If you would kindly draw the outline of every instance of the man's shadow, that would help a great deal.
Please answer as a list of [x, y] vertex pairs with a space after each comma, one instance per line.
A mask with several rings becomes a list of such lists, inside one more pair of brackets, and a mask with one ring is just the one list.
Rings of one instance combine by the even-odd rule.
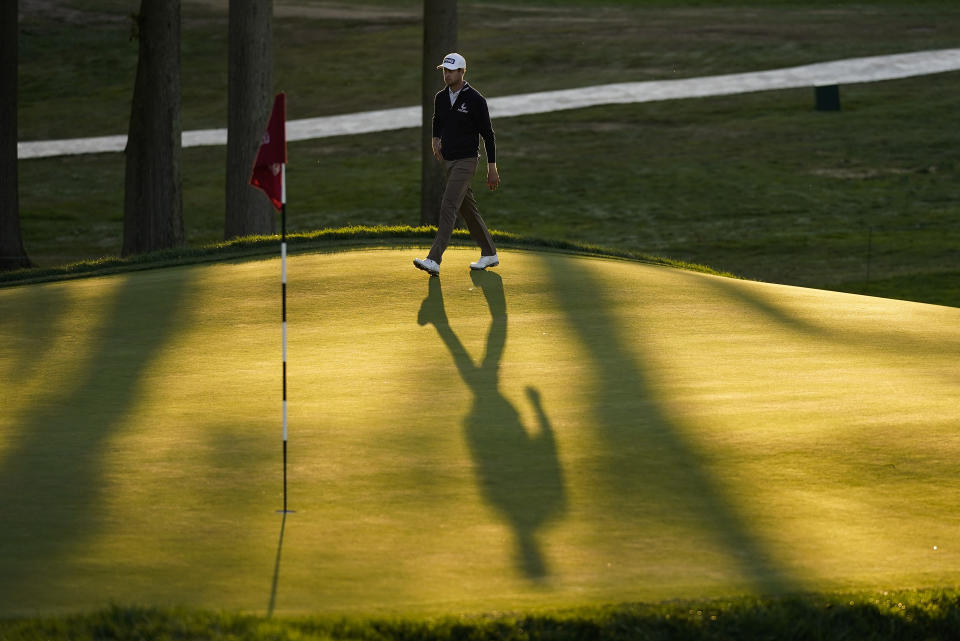
[[458, 337], [450, 327], [444, 306], [440, 278], [429, 278], [429, 292], [420, 309], [418, 319], [420, 325], [432, 324], [450, 352], [461, 376], [473, 393], [473, 405], [464, 420], [465, 434], [477, 472], [478, 482], [483, 497], [510, 525], [516, 534], [516, 565], [529, 579], [544, 579], [549, 573], [541, 548], [537, 541], [537, 532], [565, 510], [565, 488], [552, 428], [541, 403], [539, 392], [530, 386], [525, 390], [538, 419], [539, 431], [532, 435], [526, 430], [517, 411], [499, 389], [499, 366], [506, 342], [507, 328], [506, 302], [501, 277], [493, 272], [473, 271], [471, 275], [474, 284], [481, 288], [492, 316], [484, 358], [480, 365], [475, 364]]

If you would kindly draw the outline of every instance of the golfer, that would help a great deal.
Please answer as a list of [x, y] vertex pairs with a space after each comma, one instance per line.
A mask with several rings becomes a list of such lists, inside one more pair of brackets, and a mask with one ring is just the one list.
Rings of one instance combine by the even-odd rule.
[[446, 183], [442, 199], [437, 233], [427, 258], [413, 260], [416, 267], [435, 276], [439, 275], [442, 256], [450, 241], [458, 211], [465, 221], [471, 236], [481, 249], [481, 258], [470, 265], [471, 269], [480, 270], [499, 265], [497, 251], [491, 236], [481, 216], [471, 188], [471, 182], [479, 163], [479, 137], [483, 137], [487, 159], [487, 185], [491, 191], [498, 188], [500, 181], [496, 163], [495, 138], [485, 98], [465, 81], [466, 61], [459, 53], [449, 53], [437, 68], [442, 70], [445, 86], [436, 96], [432, 124], [432, 149], [436, 158], [445, 164]]

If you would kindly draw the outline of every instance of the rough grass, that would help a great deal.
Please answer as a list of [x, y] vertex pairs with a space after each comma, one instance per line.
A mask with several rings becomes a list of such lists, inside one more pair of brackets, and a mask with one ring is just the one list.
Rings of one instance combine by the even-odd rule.
[[659, 604], [635, 604], [534, 613], [504, 613], [431, 619], [405, 618], [346, 619], [342, 618], [279, 618], [185, 609], [132, 608], [118, 607], [79, 616], [0, 620], [0, 637], [9, 641], [64, 641], [156, 639], [222, 639], [258, 641], [333, 640], [383, 641], [392, 640], [456, 641], [471, 640], [523, 641], [530, 640], [580, 641], [592, 639], [628, 640], [715, 641], [734, 639], [802, 639], [811, 641], [951, 639], [960, 625], [960, 597], [952, 590], [804, 595], [780, 599], [743, 598], [720, 601], [685, 600]]

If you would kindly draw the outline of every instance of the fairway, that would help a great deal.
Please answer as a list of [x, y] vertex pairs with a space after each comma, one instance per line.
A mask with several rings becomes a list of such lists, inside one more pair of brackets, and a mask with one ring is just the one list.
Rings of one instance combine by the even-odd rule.
[[281, 506], [281, 368], [279, 258], [181, 267], [0, 290], [0, 616], [94, 609], [110, 604], [175, 605], [266, 613], [454, 613], [833, 589], [885, 589], [960, 585], [960, 441], [957, 437], [960, 347], [960, 309], [731, 279], [628, 261], [549, 252], [503, 251], [501, 268], [480, 274], [466, 268], [477, 252], [451, 247], [435, 280], [410, 265], [425, 248], [299, 254], [289, 258], [288, 312], [289, 330], [290, 516], [275, 513]]

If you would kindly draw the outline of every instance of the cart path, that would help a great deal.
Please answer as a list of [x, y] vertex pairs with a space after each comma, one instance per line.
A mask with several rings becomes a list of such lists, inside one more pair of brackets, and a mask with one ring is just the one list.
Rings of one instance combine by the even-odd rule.
[[[765, 71], [730, 74], [705, 77], [623, 83], [515, 95], [488, 99], [491, 115], [495, 119], [614, 104], [624, 104], [738, 94], [771, 90], [884, 81], [960, 70], [960, 48], [891, 55], [854, 58]], [[298, 141], [420, 127], [422, 107], [417, 106], [287, 121], [287, 141]], [[18, 142], [18, 159], [25, 159], [123, 151], [126, 145], [126, 135], [44, 141]], [[226, 145], [227, 129], [183, 131], [182, 142], [184, 147]]]

